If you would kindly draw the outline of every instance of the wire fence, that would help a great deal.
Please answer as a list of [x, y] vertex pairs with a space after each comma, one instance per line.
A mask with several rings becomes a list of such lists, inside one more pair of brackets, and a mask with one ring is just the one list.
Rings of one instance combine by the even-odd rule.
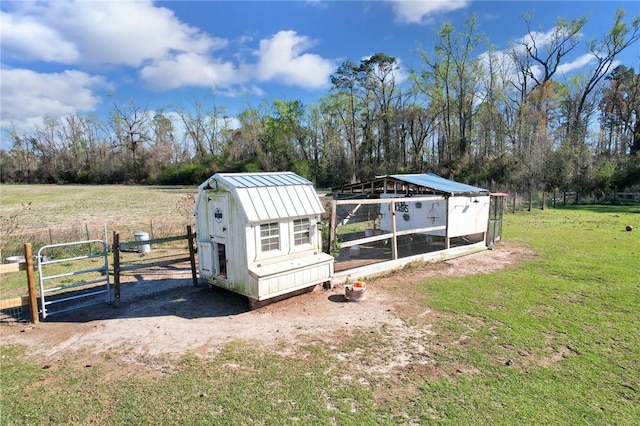
[[0, 248], [2, 255], [3, 261], [12, 256], [22, 255], [22, 248], [25, 243], [31, 243], [34, 251], [37, 252], [42, 246], [77, 241], [99, 239], [105, 241], [110, 251], [113, 243], [113, 232], [117, 232], [125, 238], [134, 239], [134, 234], [142, 232], [147, 233], [150, 239], [164, 238], [184, 233], [184, 229], [189, 225], [194, 226], [195, 221], [176, 221], [175, 217], [167, 219], [157, 218], [142, 221], [126, 223], [78, 224], [73, 226], [57, 227], [45, 227], [24, 232], [11, 232], [1, 236]]
[[448, 201], [442, 196], [425, 196], [393, 199], [345, 199], [334, 201], [335, 205], [332, 209], [333, 219], [333, 235], [329, 235], [329, 251], [335, 258], [334, 271], [340, 272], [377, 263], [447, 250], [452, 248], [475, 245], [484, 242], [487, 223], [487, 219], [480, 221], [480, 227], [476, 226], [475, 220], [476, 214], [482, 215], [479, 207], [469, 198], [464, 198], [470, 203], [466, 207], [467, 215], [473, 218], [474, 225], [465, 227], [460, 225], [460, 220], [449, 220], [453, 213], [448, 212]]
[[512, 213], [520, 211], [529, 211], [539, 209], [550, 209], [570, 205], [585, 205], [598, 204], [621, 205], [635, 205], [640, 204], [640, 192], [620, 192], [598, 193], [556, 192], [539, 192], [527, 193], [512, 192], [506, 198], [505, 212]]
[[[48, 278], [43, 283], [44, 291], [63, 292], [73, 289], [79, 292], [92, 291], [96, 285], [102, 285], [106, 275], [115, 277], [115, 267], [109, 259], [106, 260], [106, 269], [96, 270], [97, 256], [106, 250], [119, 254], [118, 258], [128, 271], [127, 278], [118, 281], [132, 282], [190, 277], [195, 282], [194, 268], [195, 260], [192, 241], [187, 245], [187, 237], [191, 234], [191, 225], [185, 226], [173, 221], [152, 220], [145, 226], [143, 224], [120, 226], [125, 232], [109, 232], [109, 227], [100, 228], [82, 225], [73, 227], [54, 228], [21, 234], [15, 238], [33, 239], [29, 246], [38, 246], [37, 252], [43, 251], [40, 256], [32, 256], [29, 249], [29, 257], [41, 259], [43, 265], [48, 264], [46, 272], [39, 267], [35, 274], [40, 279], [42, 274]], [[11, 256], [12, 263], [0, 265], [0, 323], [30, 321], [32, 316], [27, 296], [27, 280], [21, 268], [27, 255], [24, 246], [20, 251], [16, 248], [14, 252], [19, 254]], [[99, 239], [107, 244], [100, 250], [94, 243]], [[72, 260], [76, 261], [74, 272], [70, 272], [70, 264]], [[121, 243], [116, 236], [122, 235], [127, 243]], [[138, 238], [142, 232], [145, 239]], [[118, 266], [118, 279], [121, 271]], [[186, 228], [188, 236], [184, 236]]]

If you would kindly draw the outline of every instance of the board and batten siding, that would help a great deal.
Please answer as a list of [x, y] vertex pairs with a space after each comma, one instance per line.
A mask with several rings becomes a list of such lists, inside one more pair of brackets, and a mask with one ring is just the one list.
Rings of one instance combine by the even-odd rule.
[[[321, 233], [317, 226], [324, 209], [311, 182], [291, 172], [275, 172], [271, 173], [217, 173], [200, 185], [195, 210], [197, 215], [198, 243], [201, 247], [211, 244], [211, 250], [203, 249], [202, 254], [213, 258], [202, 260], [200, 264], [210, 269], [200, 268], [201, 276], [211, 284], [226, 288], [255, 300], [264, 300], [330, 281], [333, 273], [333, 257], [321, 252]], [[279, 246], [277, 250], [261, 251], [260, 225], [277, 222], [279, 231]], [[309, 219], [309, 244], [295, 245], [294, 224], [295, 219]], [[212, 206], [221, 197], [227, 197], [225, 219], [228, 225], [224, 231], [220, 232], [220, 223], [216, 224]], [[226, 246], [227, 276], [216, 275], [216, 251], [222, 243]]]

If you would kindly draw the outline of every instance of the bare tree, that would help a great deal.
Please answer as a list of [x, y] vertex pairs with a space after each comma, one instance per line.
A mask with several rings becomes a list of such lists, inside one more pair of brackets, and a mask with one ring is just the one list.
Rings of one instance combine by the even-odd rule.
[[112, 115], [112, 124], [117, 140], [116, 146], [124, 147], [126, 152], [130, 153], [134, 179], [136, 183], [141, 182], [143, 177], [142, 170], [143, 166], [139, 160], [140, 155], [144, 145], [151, 140], [150, 120], [146, 108], [143, 109], [132, 101], [128, 105], [128, 111], [126, 111], [115, 103]]
[[630, 28], [624, 20], [625, 14], [624, 9], [618, 9], [611, 30], [600, 39], [591, 41], [588, 45], [588, 49], [595, 60], [595, 66], [590, 73], [584, 80], [580, 96], [575, 109], [575, 114], [570, 118], [569, 126], [570, 138], [576, 143], [584, 142], [588, 123], [585, 116], [591, 107], [589, 100], [601, 81], [609, 72], [615, 60], [620, 53], [637, 42], [640, 38], [640, 15], [633, 18]]

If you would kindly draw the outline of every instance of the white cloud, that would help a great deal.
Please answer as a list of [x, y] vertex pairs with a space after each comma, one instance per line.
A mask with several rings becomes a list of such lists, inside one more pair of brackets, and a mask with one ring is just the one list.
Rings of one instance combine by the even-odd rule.
[[574, 60], [568, 63], [564, 63], [558, 66], [557, 73], [563, 75], [569, 74], [572, 72], [583, 68], [590, 63], [595, 59], [594, 54], [588, 53], [580, 56]]
[[152, 87], [161, 90], [168, 90], [186, 86], [223, 87], [242, 82], [246, 79], [241, 76], [235, 65], [229, 62], [216, 62], [208, 56], [190, 53], [183, 53], [156, 60], [141, 69], [140, 74], [144, 81]]
[[[488, 73], [488, 62], [491, 58], [494, 67], [500, 71], [500, 78], [508, 87], [520, 85], [524, 77], [518, 65], [514, 60], [513, 55], [523, 59], [523, 63], [528, 63], [528, 71], [534, 78], [539, 79], [543, 77], [544, 71], [541, 65], [535, 61], [527, 58], [528, 54], [527, 50], [530, 49], [540, 57], [545, 57], [556, 47], [558, 41], [568, 37], [567, 28], [553, 27], [547, 31], [533, 31], [511, 41], [509, 48], [499, 51], [485, 52], [478, 56], [482, 65]], [[588, 66], [595, 59], [592, 54], [588, 53], [572, 58], [568, 55], [563, 57], [553, 78], [557, 80], [562, 77], [566, 77]], [[581, 38], [582, 34], [577, 32], [576, 37]], [[529, 88], [534, 81], [528, 81]], [[533, 80], [528, 75], [527, 80]], [[556, 58], [551, 56], [552, 61]]]
[[261, 81], [277, 81], [289, 85], [298, 85], [305, 88], [314, 89], [325, 87], [328, 83], [329, 76], [335, 68], [334, 63], [316, 54], [302, 53], [314, 44], [307, 37], [298, 35], [295, 31], [280, 31], [270, 39], [262, 40], [257, 54], [259, 58], [256, 74], [256, 78]]
[[[99, 71], [106, 76], [117, 75], [123, 80], [132, 79], [132, 72], [138, 72], [142, 83], [158, 91], [167, 91], [189, 86], [210, 88], [225, 96], [265, 95], [259, 84], [275, 83], [312, 89], [328, 86], [330, 74], [335, 70], [334, 62], [307, 51], [314, 45], [310, 39], [293, 31], [282, 31], [260, 41], [257, 48], [253, 39], [243, 35], [229, 40], [214, 37], [193, 26], [183, 23], [170, 9], [156, 5], [151, 0], [121, 1], [60, 1], [17, 2], [0, 12], [0, 47], [3, 53], [2, 84], [2, 128], [7, 129], [19, 123], [32, 123], [45, 116], [61, 117], [84, 111], [94, 111], [101, 100], [98, 94], [107, 84], [106, 77], [90, 75]], [[60, 64], [77, 70], [58, 73], [46, 73], [39, 67]], [[34, 70], [25, 69], [33, 64]]]
[[68, 41], [54, 28], [45, 25], [30, 16], [14, 16], [0, 11], [0, 20], [2, 51], [4, 56], [17, 57], [23, 59], [32, 59], [56, 62], [68, 63], [76, 61], [79, 57], [79, 53], [74, 43]]
[[[519, 52], [526, 52], [526, 48], [536, 49], [540, 52], [545, 52], [549, 45], [557, 44], [557, 41], [569, 37], [568, 29], [560, 27], [552, 27], [548, 32], [533, 31], [520, 38], [513, 41], [514, 49]], [[582, 37], [582, 33], [577, 33], [576, 35], [577, 39]]]
[[275, 82], [312, 89], [324, 87], [328, 84], [329, 76], [335, 69], [334, 63], [317, 55], [304, 53], [312, 44], [309, 39], [292, 31], [280, 31], [271, 38], [260, 40], [259, 49], [253, 52], [256, 59], [254, 63], [243, 62], [241, 58], [236, 58], [237, 63], [218, 61], [208, 55], [192, 53], [173, 54], [150, 62], [141, 69], [140, 74], [143, 80], [152, 87], [158, 90], [168, 90], [186, 86], [198, 86], [221, 90], [228, 94], [237, 93], [263, 93], [255, 87], [237, 87], [250, 84], [252, 80], [263, 82]]
[[241, 36], [234, 43], [233, 63], [215, 54], [230, 44], [228, 40], [212, 37], [196, 28], [182, 23], [170, 9], [157, 6], [148, 0], [100, 2], [62, 1], [38, 3], [18, 3], [12, 14], [2, 13], [2, 51], [21, 52], [20, 61], [33, 60], [95, 67], [101, 65], [113, 66], [123, 65], [140, 70], [140, 76], [149, 86], [157, 90], [169, 90], [187, 86], [197, 86], [231, 90], [237, 90], [232, 86], [247, 83], [252, 79], [262, 82], [272, 81], [314, 89], [326, 85], [330, 74], [335, 68], [332, 62], [317, 55], [304, 52], [312, 45], [309, 39], [292, 31], [282, 31], [267, 39], [260, 41], [256, 60], [245, 64], [248, 43], [253, 40]]
[[2, 119], [0, 124], [3, 129], [8, 129], [15, 125], [21, 127], [27, 123], [40, 122], [44, 116], [63, 117], [86, 111], [92, 111], [100, 101], [99, 97], [95, 96], [92, 90], [96, 87], [106, 85], [104, 78], [99, 76], [91, 76], [85, 73], [71, 70], [58, 73], [44, 74], [25, 69], [13, 69], [1, 68], [0, 93], [2, 99], [1, 112]]
[[428, 19], [434, 15], [454, 11], [466, 7], [470, 2], [470, 0], [389, 0], [392, 4], [392, 7], [398, 21], [402, 23], [415, 24], [422, 24], [428, 21]]
[[25, 58], [65, 63], [100, 64], [112, 64], [132, 66], [140, 66], [144, 61], [162, 57], [170, 52], [204, 53], [225, 46], [225, 40], [210, 37], [199, 30], [183, 23], [169, 9], [156, 6], [148, 0], [122, 2], [118, 1], [90, 2], [74, 1], [58, 1], [42, 3], [18, 3], [18, 9], [11, 15], [2, 18], [13, 25], [2, 29], [2, 48], [14, 51], [27, 47]]

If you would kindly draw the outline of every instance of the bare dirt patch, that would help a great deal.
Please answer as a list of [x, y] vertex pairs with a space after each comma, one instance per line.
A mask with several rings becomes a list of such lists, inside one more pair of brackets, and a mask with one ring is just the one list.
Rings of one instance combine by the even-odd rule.
[[[383, 376], [395, 369], [419, 366], [426, 370], [432, 369], [429, 343], [432, 339], [431, 323], [437, 320], [439, 314], [384, 288], [391, 283], [409, 283], [429, 277], [487, 273], [511, 266], [533, 255], [527, 249], [502, 243], [495, 249], [443, 262], [412, 267], [367, 282], [367, 300], [359, 302], [346, 302], [342, 285], [329, 290], [320, 289], [251, 311], [244, 297], [218, 289], [210, 289], [205, 285], [194, 287], [189, 278], [156, 281], [158, 276], [124, 285], [131, 293], [125, 301], [54, 316], [35, 326], [28, 324], [7, 324], [0, 327], [1, 345], [24, 345], [29, 355], [49, 365], [71, 353], [80, 365], [92, 365], [109, 361], [127, 367], [143, 366], [160, 373], [168, 371], [175, 360], [188, 352], [201, 356], [214, 356], [228, 343], [239, 340], [283, 354], [294, 353], [301, 345], [318, 344], [331, 350], [343, 340], [365, 334], [384, 343], [381, 348], [356, 347], [352, 352], [342, 353], [336, 349], [335, 356], [338, 361], [357, 358], [366, 364], [367, 371]], [[408, 314], [421, 321], [404, 322]], [[361, 375], [356, 380], [366, 381], [368, 377]]]

